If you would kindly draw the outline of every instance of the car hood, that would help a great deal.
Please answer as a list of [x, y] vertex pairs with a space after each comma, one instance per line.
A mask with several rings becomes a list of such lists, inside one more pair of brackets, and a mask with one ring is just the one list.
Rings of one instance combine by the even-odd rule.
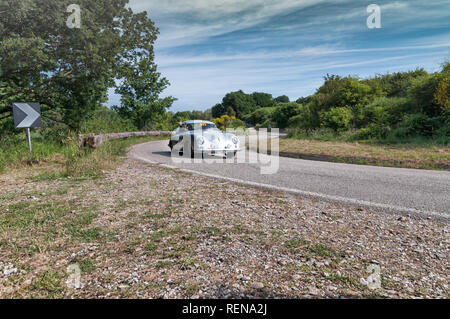
[[219, 130], [204, 130], [206, 131], [202, 131], [202, 136], [209, 141], [212, 141], [210, 142], [217, 140], [222, 141], [226, 141], [231, 140], [234, 136], [234, 134], [226, 133]]

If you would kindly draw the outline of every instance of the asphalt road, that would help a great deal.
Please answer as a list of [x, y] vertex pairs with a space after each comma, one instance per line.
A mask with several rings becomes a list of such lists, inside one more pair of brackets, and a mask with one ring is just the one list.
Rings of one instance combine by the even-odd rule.
[[398, 212], [448, 220], [450, 219], [450, 172], [380, 167], [313, 161], [279, 157], [279, 168], [275, 174], [261, 174], [261, 167], [270, 167], [266, 164], [248, 164], [249, 157], [257, 154], [244, 151], [247, 162], [241, 164], [242, 160], [234, 159], [232, 163], [225, 163], [221, 157], [215, 156], [207, 156], [206, 161], [216, 161], [220, 163], [178, 163], [173, 160], [168, 145], [168, 141], [157, 141], [134, 146], [129, 154], [136, 159], [150, 163], [158, 163], [166, 167], [177, 168], [194, 173], [260, 187], [279, 190], [324, 200], [372, 208], [378, 210]]

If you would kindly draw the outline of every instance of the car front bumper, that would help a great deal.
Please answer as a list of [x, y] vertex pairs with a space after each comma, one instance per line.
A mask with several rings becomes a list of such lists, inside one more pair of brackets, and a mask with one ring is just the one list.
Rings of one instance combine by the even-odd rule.
[[223, 146], [217, 145], [219, 146], [211, 145], [204, 145], [200, 146], [198, 145], [194, 147], [194, 152], [201, 152], [205, 153], [216, 152], [236, 152], [241, 150], [240, 145]]

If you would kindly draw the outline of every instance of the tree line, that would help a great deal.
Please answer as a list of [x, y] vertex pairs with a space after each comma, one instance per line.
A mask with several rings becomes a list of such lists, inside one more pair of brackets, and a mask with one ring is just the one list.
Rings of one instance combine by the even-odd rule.
[[273, 98], [271, 94], [257, 92], [250, 94], [239, 91], [226, 94], [221, 103], [211, 108], [212, 117], [220, 117], [224, 115], [235, 116], [253, 127], [276, 127], [306, 134], [319, 130], [328, 130], [338, 134], [346, 133], [356, 140], [380, 140], [390, 137], [399, 139], [420, 136], [438, 139], [444, 143], [448, 143], [450, 134], [450, 62], [445, 62], [439, 72], [429, 73], [423, 69], [379, 75], [366, 79], [351, 76], [325, 75], [323, 84], [311, 95], [291, 102], [287, 96]]

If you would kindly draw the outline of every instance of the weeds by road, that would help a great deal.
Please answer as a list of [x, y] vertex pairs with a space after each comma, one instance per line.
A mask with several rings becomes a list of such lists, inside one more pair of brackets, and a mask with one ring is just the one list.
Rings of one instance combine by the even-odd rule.
[[94, 150], [90, 148], [79, 148], [77, 142], [76, 135], [70, 135], [61, 142], [47, 141], [39, 136], [33, 143], [33, 155], [30, 159], [26, 142], [22, 141], [17, 143], [5, 143], [1, 145], [5, 148], [0, 151], [0, 174], [3, 173], [16, 170], [21, 170], [35, 166], [40, 167], [44, 172], [34, 178], [39, 179], [51, 179], [55, 177], [66, 177], [70, 176], [77, 177], [84, 177], [88, 178], [97, 176], [101, 174], [102, 170], [114, 168], [125, 154], [128, 147], [140, 143], [169, 138], [166, 136], [158, 136], [136, 137], [108, 142]]

